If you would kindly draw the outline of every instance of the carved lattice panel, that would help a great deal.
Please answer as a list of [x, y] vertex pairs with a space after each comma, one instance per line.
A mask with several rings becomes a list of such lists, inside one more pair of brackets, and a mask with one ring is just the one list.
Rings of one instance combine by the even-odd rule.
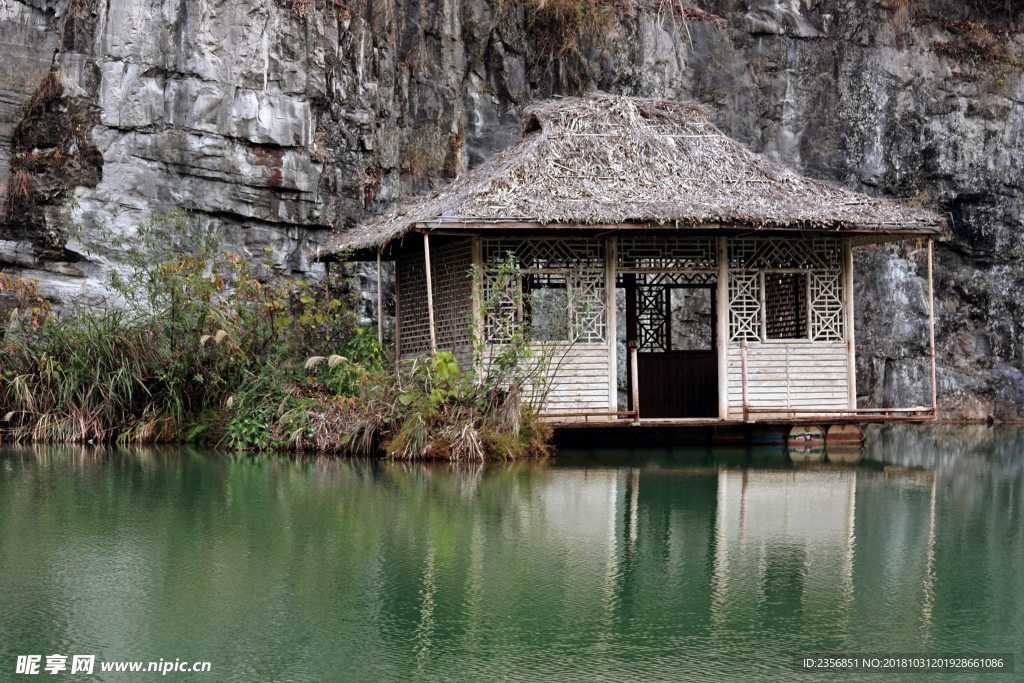
[[686, 272], [684, 273], [639, 273], [636, 277], [636, 282], [638, 286], [649, 285], [704, 286], [714, 285], [717, 281], [717, 273], [707, 272]]
[[716, 238], [704, 237], [691, 238], [670, 236], [658, 237], [627, 236], [617, 237], [617, 267], [620, 272], [649, 272], [689, 270], [717, 271]]
[[840, 238], [823, 236], [807, 239], [777, 238], [736, 238], [728, 240], [729, 267], [736, 269], [788, 269], [833, 270], [841, 268], [842, 250], [842, 242]]
[[509, 252], [514, 253], [520, 268], [528, 272], [560, 271], [567, 269], [597, 270], [604, 271], [604, 240], [526, 238], [522, 239], [500, 238], [486, 238], [481, 241], [483, 261], [485, 269], [498, 268], [506, 259]]
[[729, 276], [729, 309], [730, 341], [760, 341], [761, 335], [760, 274], [756, 272], [732, 272]]
[[842, 281], [840, 273], [810, 273], [811, 319], [811, 339], [815, 341], [841, 341], [845, 339]]
[[637, 336], [638, 350], [645, 352], [665, 352], [669, 350], [668, 307], [668, 288], [660, 285], [650, 286], [642, 286], [638, 285], [636, 289], [636, 305]]
[[604, 248], [602, 240], [541, 238], [481, 240], [484, 265], [483, 279], [484, 297], [493, 305], [485, 323], [488, 341], [507, 341], [523, 323], [524, 283], [501, 277], [500, 268], [511, 252], [524, 276], [529, 276], [535, 286], [564, 285], [568, 335], [574, 341], [589, 343], [606, 341], [605, 282]]

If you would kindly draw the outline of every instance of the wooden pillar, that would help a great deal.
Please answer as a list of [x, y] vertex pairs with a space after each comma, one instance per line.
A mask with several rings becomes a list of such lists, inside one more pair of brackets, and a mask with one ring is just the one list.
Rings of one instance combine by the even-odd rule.
[[742, 392], [742, 402], [743, 418], [744, 422], [749, 421], [748, 377], [747, 360], [747, 340], [744, 338], [741, 342], [741, 370]]
[[844, 238], [843, 243], [843, 286], [844, 308], [848, 362], [848, 397], [849, 409], [856, 410], [857, 404], [856, 370], [855, 357], [854, 302], [853, 256], [851, 238]]
[[425, 268], [426, 278], [426, 289], [430, 337], [431, 353], [436, 355], [436, 339], [433, 296], [432, 295], [432, 284], [431, 265], [428, 234], [423, 232]]
[[[617, 375], [617, 318], [616, 295], [617, 247], [616, 237], [611, 235], [606, 238], [605, 261], [605, 291], [606, 325], [609, 354], [608, 366], [609, 412], [614, 413], [618, 410]], [[616, 419], [613, 414], [612, 419]]]
[[929, 324], [930, 346], [931, 380], [931, 403], [933, 414], [933, 419], [937, 418], [937, 394], [936, 371], [935, 346], [934, 317], [933, 260], [933, 238], [929, 237], [927, 247], [928, 284], [929, 300]]
[[758, 274], [760, 318], [759, 333], [760, 341], [764, 343], [767, 339], [767, 321], [766, 298], [766, 276], [762, 269]]
[[718, 237], [716, 243], [718, 276], [717, 281], [716, 312], [716, 337], [718, 376], [718, 393], [719, 419], [728, 419], [729, 404], [728, 389], [729, 304], [728, 283], [727, 237]]
[[631, 378], [631, 409], [633, 412], [633, 422], [639, 422], [640, 418], [640, 412], [637, 364], [637, 344], [635, 340], [629, 343]]
[[[627, 349], [632, 348], [636, 341], [637, 333], [636, 288], [636, 275], [632, 273], [627, 273], [622, 276], [624, 280], [626, 319], [626, 341]], [[636, 408], [632, 388], [634, 384], [635, 371], [632, 362], [628, 362], [626, 366], [627, 374], [627, 386], [631, 388], [627, 396], [627, 408], [634, 412]]]
[[477, 233], [472, 239], [470, 250], [473, 256], [473, 270], [475, 274], [473, 284], [473, 297], [471, 303], [473, 310], [473, 325], [475, 329], [473, 336], [474, 352], [479, 353], [486, 339], [483, 328], [483, 248], [480, 242], [480, 237]]
[[381, 345], [383, 344], [383, 299], [382, 276], [382, 263], [381, 250], [378, 248], [377, 259], [377, 316], [378, 340]]

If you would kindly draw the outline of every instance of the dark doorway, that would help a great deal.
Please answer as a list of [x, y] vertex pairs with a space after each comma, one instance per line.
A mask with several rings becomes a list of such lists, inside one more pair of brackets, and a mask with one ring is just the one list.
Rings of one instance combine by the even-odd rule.
[[[718, 417], [718, 369], [716, 345], [716, 286], [712, 279], [706, 277], [694, 284], [682, 276], [641, 274], [623, 276], [626, 298], [626, 328], [627, 342], [634, 342], [637, 348], [637, 371], [640, 415], [643, 419]], [[631, 380], [631, 367], [627, 363], [627, 385]], [[631, 392], [628, 397], [629, 408], [633, 409]]]

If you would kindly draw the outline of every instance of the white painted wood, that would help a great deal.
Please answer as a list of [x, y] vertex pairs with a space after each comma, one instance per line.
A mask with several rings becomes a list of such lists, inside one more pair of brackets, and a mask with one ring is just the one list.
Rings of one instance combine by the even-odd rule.
[[[751, 409], [777, 408], [780, 416], [784, 416], [788, 407], [794, 410], [836, 410], [849, 408], [849, 356], [844, 342], [818, 342], [816, 343], [768, 344], [750, 343], [746, 345], [747, 406]], [[729, 347], [727, 364], [727, 376], [730, 404], [729, 418], [743, 419], [743, 366], [742, 347]], [[766, 415], [758, 413], [751, 416], [755, 420]]]
[[729, 307], [728, 294], [728, 283], [727, 238], [718, 236], [716, 245], [718, 270], [717, 283], [716, 321], [718, 374], [719, 419], [727, 419], [729, 410], [728, 373], [728, 353], [729, 337], [728, 314]]
[[[608, 368], [609, 348], [606, 343], [582, 344], [552, 343], [533, 345], [537, 355], [548, 363], [547, 373], [549, 390], [545, 404], [539, 409], [542, 417], [560, 413], [600, 414], [600, 419], [615, 419], [609, 414], [609, 395]], [[488, 351], [492, 354], [499, 350], [492, 346]]]
[[[765, 272], [762, 270], [758, 273], [759, 283], [760, 325], [760, 338], [763, 343], [767, 339], [766, 324], [767, 319], [766, 304]], [[809, 325], [810, 319], [807, 320]]]
[[852, 244], [848, 237], [843, 240], [843, 259], [844, 281], [843, 285], [845, 325], [846, 331], [846, 340], [848, 355], [847, 365], [848, 371], [848, 404], [850, 409], [857, 409], [856, 384], [855, 344], [854, 333], [854, 298]]
[[617, 385], [617, 317], [616, 292], [617, 241], [615, 236], [611, 235], [607, 238], [605, 254], [606, 272], [605, 278], [606, 316], [606, 325], [608, 344], [608, 359], [607, 370], [608, 392], [608, 410], [615, 412], [618, 408]]
[[748, 344], [747, 340], [743, 339], [740, 346], [741, 364], [741, 392], [742, 416], [745, 422], [748, 417], [749, 400], [748, 351], [747, 353]]
[[639, 421], [640, 417], [639, 386], [638, 383], [638, 372], [637, 355], [638, 351], [635, 342], [631, 341], [629, 346], [630, 358], [631, 384], [632, 405], [634, 422]]

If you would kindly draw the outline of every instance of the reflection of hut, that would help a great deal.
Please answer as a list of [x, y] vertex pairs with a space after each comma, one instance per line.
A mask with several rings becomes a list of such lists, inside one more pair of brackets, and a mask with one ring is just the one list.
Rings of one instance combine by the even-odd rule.
[[[616, 418], [637, 407], [643, 419], [702, 419], [708, 421], [858, 419], [854, 373], [852, 249], [858, 245], [924, 237], [940, 234], [941, 218], [927, 211], [907, 208], [802, 177], [752, 153], [714, 128], [700, 105], [600, 95], [545, 103], [531, 108], [522, 140], [439, 191], [411, 200], [386, 215], [334, 237], [327, 253], [355, 250], [355, 258], [396, 261], [397, 346], [402, 359], [444, 348], [464, 355], [472, 344], [466, 321], [473, 317], [490, 345], [501, 344], [516, 325], [529, 327], [538, 343], [572, 346], [559, 368], [544, 412], [567, 419]], [[467, 272], [476, 264], [482, 275], [483, 296], [494, 298], [499, 267], [511, 252], [521, 273], [483, 321]], [[635, 348], [635, 363], [616, 362]], [[624, 406], [619, 403], [619, 386], [629, 387]], [[619, 317], [626, 319], [621, 340], [616, 332]]]
[[820, 610], [820, 621], [843, 620], [842, 608], [852, 599], [855, 507], [858, 473], [847, 470], [821, 471], [791, 471], [721, 470], [718, 479], [715, 553], [712, 592], [715, 596], [714, 612], [716, 619], [741, 618], [764, 601], [764, 593], [782, 588], [790, 592], [785, 598], [804, 605], [804, 610]]

